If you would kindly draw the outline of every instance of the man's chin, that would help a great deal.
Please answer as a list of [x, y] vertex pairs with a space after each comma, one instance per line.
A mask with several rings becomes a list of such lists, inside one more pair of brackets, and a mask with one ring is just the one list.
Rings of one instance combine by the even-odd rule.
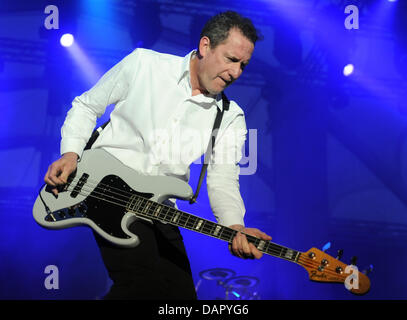
[[221, 93], [224, 89], [226, 89], [227, 86], [223, 86], [225, 87], [220, 87], [207, 90], [210, 95], [217, 95]]

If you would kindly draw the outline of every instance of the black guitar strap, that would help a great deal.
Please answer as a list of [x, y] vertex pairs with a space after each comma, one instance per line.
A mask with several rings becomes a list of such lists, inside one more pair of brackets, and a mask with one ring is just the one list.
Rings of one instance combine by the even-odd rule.
[[222, 95], [223, 107], [221, 112], [218, 108], [217, 113], [212, 131], [210, 140], [206, 151], [204, 157], [204, 162], [202, 166], [199, 179], [197, 188], [194, 195], [190, 200], [190, 204], [195, 203], [199, 193], [208, 165], [211, 155], [213, 151], [213, 147], [215, 142], [215, 139], [219, 130], [220, 124], [221, 123], [224, 111], [229, 109], [230, 102], [224, 93], [222, 91]]
[[101, 131], [107, 126], [110, 121], [110, 119], [107, 121], [102, 125], [95, 130], [93, 132], [84, 149], [85, 150], [87, 150], [91, 148], [93, 144], [96, 140], [100, 134]]
[[[224, 93], [222, 91], [222, 95], [223, 107], [221, 112], [218, 107], [216, 117], [214, 123], [210, 139], [207, 149], [204, 155], [204, 162], [202, 166], [199, 179], [197, 188], [194, 195], [190, 200], [190, 204], [195, 203], [197, 198], [207, 169], [211, 154], [212, 154], [216, 136], [219, 130], [220, 124], [221, 123], [224, 111], [228, 111], [230, 102]], [[93, 132], [85, 147], [85, 151], [86, 150], [90, 149], [93, 144], [99, 136], [101, 131], [105, 128], [110, 121], [110, 119]]]

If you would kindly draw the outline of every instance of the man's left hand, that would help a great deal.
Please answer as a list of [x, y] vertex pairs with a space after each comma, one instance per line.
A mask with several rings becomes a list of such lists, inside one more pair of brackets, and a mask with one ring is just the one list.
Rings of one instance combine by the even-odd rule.
[[255, 228], [246, 228], [242, 225], [237, 224], [235, 225], [231, 225], [230, 228], [239, 231], [233, 240], [231, 244], [229, 244], [229, 249], [232, 254], [238, 257], [245, 259], [252, 259], [254, 258], [259, 259], [262, 257], [263, 253], [256, 248], [252, 243], [249, 243], [246, 237], [243, 233], [254, 236], [263, 240], [269, 241], [273, 238], [260, 230]]

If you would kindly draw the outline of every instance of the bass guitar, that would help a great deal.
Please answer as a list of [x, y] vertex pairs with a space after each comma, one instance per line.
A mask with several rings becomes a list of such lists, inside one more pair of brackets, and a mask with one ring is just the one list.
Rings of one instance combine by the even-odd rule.
[[[67, 183], [60, 190], [57, 197], [50, 191], [50, 187], [44, 186], [41, 190], [34, 204], [33, 211], [33, 216], [36, 222], [43, 227], [50, 229], [62, 229], [82, 225], [88, 226], [105, 239], [121, 247], [136, 247], [140, 242], [139, 237], [129, 231], [129, 225], [137, 219], [156, 220], [184, 228], [231, 243], [238, 231], [177, 209], [163, 203], [170, 198], [189, 200], [193, 194], [191, 187], [185, 182], [173, 177], [163, 176], [145, 176], [124, 165], [110, 154], [102, 149], [85, 150], [78, 164], [77, 169], [69, 178]], [[344, 283], [352, 294], [362, 295], [369, 291], [370, 281], [366, 274], [359, 271], [353, 266], [349, 266], [316, 248], [312, 248], [305, 252], [300, 252], [272, 242], [263, 240], [250, 235], [246, 235], [249, 242], [254, 244], [256, 248], [266, 254], [295, 263], [305, 268], [309, 275], [310, 280], [319, 282]]]

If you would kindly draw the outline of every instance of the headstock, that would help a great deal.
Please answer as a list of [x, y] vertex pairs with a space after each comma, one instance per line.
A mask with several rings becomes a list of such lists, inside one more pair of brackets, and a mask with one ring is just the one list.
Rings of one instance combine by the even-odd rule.
[[[370, 288], [370, 281], [366, 274], [359, 271], [355, 265], [348, 265], [334, 258], [328, 254], [316, 248], [312, 248], [306, 252], [300, 254], [297, 262], [305, 268], [309, 274], [310, 280], [320, 282], [343, 283], [350, 292], [357, 295], [362, 295], [367, 293]], [[356, 259], [354, 256], [352, 263], [356, 263]], [[338, 256], [342, 256], [342, 252], [338, 252]]]

